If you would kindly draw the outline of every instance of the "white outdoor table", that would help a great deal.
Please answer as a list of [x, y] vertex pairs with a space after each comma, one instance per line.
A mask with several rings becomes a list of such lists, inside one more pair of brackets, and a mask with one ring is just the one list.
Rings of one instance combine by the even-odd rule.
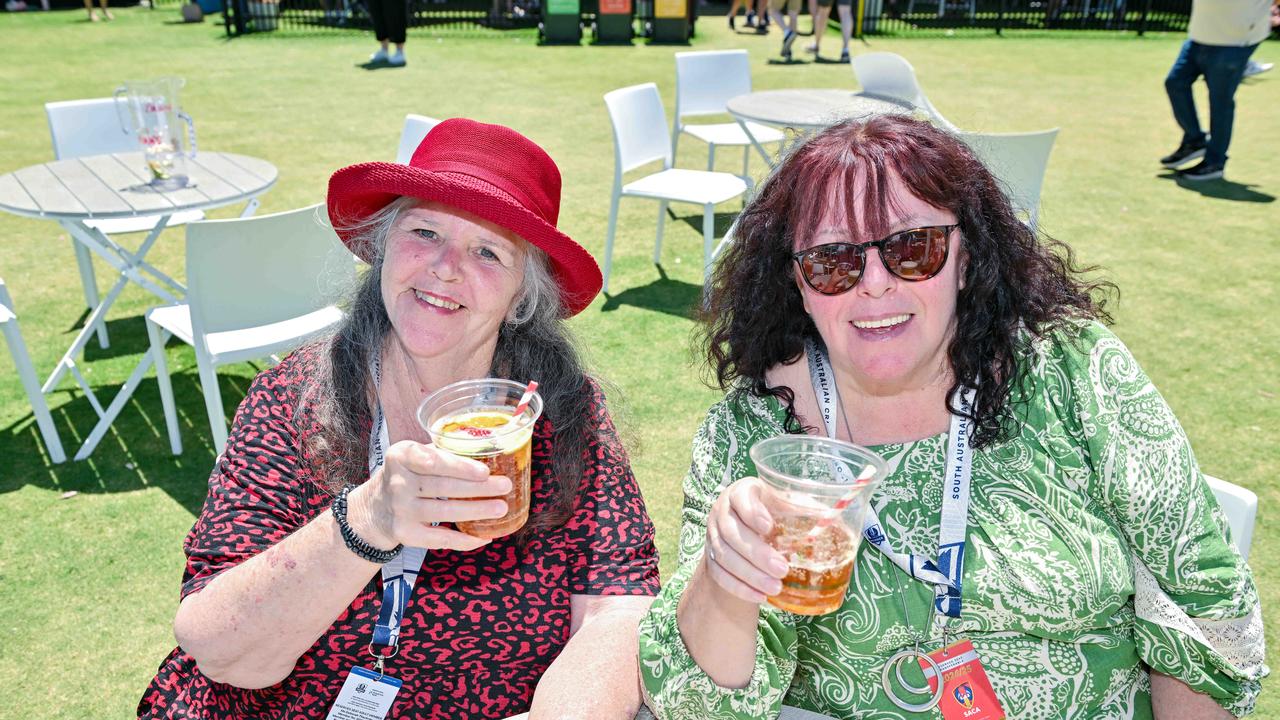
[[899, 100], [859, 93], [842, 89], [783, 89], [759, 91], [733, 97], [727, 103], [727, 110], [735, 118], [765, 161], [772, 165], [775, 161], [750, 132], [750, 122], [798, 130], [803, 134], [816, 131], [840, 120], [884, 114], [912, 114], [917, 108]]
[[[45, 163], [0, 175], [0, 210], [20, 216], [57, 221], [76, 241], [120, 272], [116, 283], [92, 311], [80, 332], [41, 389], [48, 395], [70, 371], [101, 419], [74, 457], [83, 460], [93, 451], [153, 362], [149, 351], [105, 410], [78, 369], [76, 361], [93, 332], [128, 283], [133, 282], [170, 304], [183, 301], [185, 287], [145, 261], [146, 255], [173, 214], [184, 211], [210, 209], [247, 201], [241, 217], [251, 216], [258, 206], [258, 197], [273, 186], [279, 173], [270, 162], [237, 154], [201, 151], [187, 162], [191, 186], [163, 192], [146, 184], [150, 178], [141, 152], [91, 156]], [[162, 217], [137, 250], [131, 252], [85, 221], [157, 215]]]

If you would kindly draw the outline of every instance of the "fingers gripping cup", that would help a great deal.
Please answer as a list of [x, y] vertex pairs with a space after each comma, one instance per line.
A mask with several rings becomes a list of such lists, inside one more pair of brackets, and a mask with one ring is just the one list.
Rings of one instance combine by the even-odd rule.
[[841, 607], [862, 536], [861, 531], [872, 491], [886, 473], [885, 461], [865, 448], [842, 441], [806, 435], [785, 435], [762, 441], [751, 448], [750, 455], [766, 488], [762, 496], [775, 524], [765, 540], [785, 558], [789, 567], [780, 592], [767, 600], [776, 607], [800, 615], [822, 615]]
[[500, 518], [455, 523], [457, 530], [473, 536], [488, 539], [506, 536], [522, 528], [529, 516], [531, 445], [534, 425], [543, 410], [542, 398], [530, 390], [528, 400], [522, 403], [527, 386], [507, 380], [493, 378], [458, 382], [444, 387], [426, 398], [418, 409], [418, 420], [430, 435], [435, 446], [454, 454], [484, 462], [492, 475], [502, 475], [511, 479], [512, 489], [502, 499], [507, 502], [508, 512]]

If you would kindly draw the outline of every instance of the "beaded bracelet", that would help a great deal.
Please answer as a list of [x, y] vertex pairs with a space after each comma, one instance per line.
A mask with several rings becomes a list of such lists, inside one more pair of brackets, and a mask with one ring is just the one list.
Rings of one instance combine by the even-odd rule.
[[348, 523], [347, 516], [347, 501], [349, 493], [356, 486], [346, 485], [335, 497], [331, 506], [332, 513], [339, 527], [341, 535], [347, 548], [359, 557], [370, 562], [378, 564], [385, 564], [399, 555], [403, 548], [403, 544], [398, 544], [395, 548], [388, 550], [379, 549], [373, 546], [358, 536]]

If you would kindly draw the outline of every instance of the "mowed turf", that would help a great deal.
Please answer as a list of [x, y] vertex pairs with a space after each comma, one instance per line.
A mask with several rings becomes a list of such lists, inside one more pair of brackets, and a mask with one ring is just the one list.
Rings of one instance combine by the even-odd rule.
[[[1042, 34], [868, 41], [853, 51], [890, 50], [909, 57], [934, 104], [960, 127], [999, 132], [1061, 127], [1046, 181], [1040, 225], [1121, 286], [1115, 326], [1181, 418], [1205, 471], [1253, 489], [1262, 499], [1251, 558], [1271, 629], [1279, 590], [1280, 531], [1270, 527], [1277, 501], [1276, 464], [1280, 426], [1279, 235], [1277, 217], [1280, 74], [1264, 75], [1241, 86], [1228, 182], [1181, 188], [1155, 162], [1179, 142], [1161, 82], [1183, 38], [1173, 35]], [[182, 103], [196, 120], [201, 148], [264, 157], [279, 166], [280, 179], [258, 212], [280, 211], [322, 201], [329, 173], [350, 162], [393, 158], [403, 115], [464, 116], [512, 125], [546, 147], [565, 176], [560, 226], [601, 258], [613, 169], [610, 129], [601, 96], [615, 87], [655, 81], [672, 111], [675, 47], [537, 47], [530, 31], [502, 34], [410, 33], [407, 69], [370, 72], [358, 66], [375, 46], [368, 34], [282, 35], [226, 41], [218, 25], [176, 25], [177, 10], [123, 9], [114, 22], [90, 25], [79, 11], [1, 15], [0, 173], [48, 160], [51, 152], [42, 103], [109, 95], [122, 80], [174, 73], [188, 80]], [[170, 628], [182, 565], [181, 541], [199, 510], [213, 457], [191, 349], [174, 342], [169, 351], [187, 452], [170, 456], [155, 382], [147, 379], [89, 462], [50, 466], [7, 354], [0, 353], [0, 618], [0, 717], [126, 717], [173, 640]], [[691, 312], [700, 291], [701, 219], [696, 209], [675, 207], [659, 268], [650, 262], [657, 205], [623, 202], [610, 298], [601, 298], [572, 323], [594, 368], [613, 385], [612, 403], [657, 529], [665, 575], [673, 570], [682, 478], [689, 462], [689, 440], [706, 408], [720, 395], [702, 384], [702, 363], [690, 350]], [[0, 274], [10, 286], [36, 367], [48, 373], [69, 344], [85, 311], [70, 243], [54, 223], [0, 214]], [[743, 47], [750, 51], [756, 88], [855, 86], [847, 65], [773, 63], [781, 36], [734, 35], [719, 17], [705, 17], [693, 49]], [[147, 348], [142, 314], [156, 299], [131, 286], [108, 316], [112, 347], [89, 346], [82, 367], [100, 397], [111, 397]], [[96, 419], [86, 399], [68, 381], [49, 400], [71, 453]], [[148, 259], [181, 278], [183, 232], [167, 230]], [[258, 368], [247, 364], [222, 370], [222, 392], [230, 412]], [[687, 136], [680, 144], [679, 165], [703, 168], [706, 148]], [[1280, 698], [1263, 693], [1260, 717], [1280, 716]], [[722, 150], [722, 169], [739, 168], [740, 156]], [[115, 278], [99, 263], [99, 286], [105, 291]], [[739, 205], [720, 207], [722, 232]], [[826, 55], [838, 54], [838, 34], [827, 34]], [[1276, 60], [1280, 46], [1270, 42], [1257, 55]]]

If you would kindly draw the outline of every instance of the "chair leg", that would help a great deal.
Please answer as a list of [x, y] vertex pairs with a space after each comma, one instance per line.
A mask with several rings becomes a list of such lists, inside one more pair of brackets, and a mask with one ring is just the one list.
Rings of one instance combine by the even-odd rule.
[[742, 177], [748, 188], [748, 193], [743, 195], [743, 206], [745, 206], [749, 194], [754, 187], [754, 182], [750, 174], [749, 168], [750, 160], [750, 146], [748, 145], [743, 147], [743, 170]]
[[167, 363], [165, 345], [169, 335], [147, 316], [146, 324], [150, 345], [150, 351], [156, 371], [156, 376], [172, 454], [181, 455], [183, 450], [176, 410]]
[[[81, 279], [86, 305], [90, 311], [98, 307], [100, 301], [96, 281], [96, 277], [92, 262], [92, 255], [88, 248], [72, 238], [72, 242]], [[100, 347], [104, 349], [109, 348], [109, 340], [104, 320], [97, 328], [97, 335]]]
[[709, 143], [707, 171], [714, 171], [715, 167], [715, 155], [716, 145], [713, 143]]
[[703, 229], [704, 241], [704, 284], [709, 277], [711, 271], [715, 224], [715, 206], [712, 204], [705, 204], [704, 209]]
[[225, 449], [228, 433], [215, 368], [208, 358], [203, 357], [197, 348], [197, 362], [202, 390], [205, 398], [205, 403], [216, 453], [220, 455]]
[[1, 325], [21, 383], [29, 399], [36, 422], [53, 463], [64, 463], [66, 456], [59, 435], [53, 421], [25, 345], [16, 323], [11, 321]]
[[612, 195], [611, 199], [607, 233], [604, 255], [604, 262], [602, 292], [608, 294], [614, 242], [620, 198], [620, 194], [615, 190]]
[[653, 259], [655, 265], [660, 264], [663, 235], [665, 218], [667, 213], [668, 201], [662, 200], [659, 204], [658, 218], [657, 223], [657, 229]]

